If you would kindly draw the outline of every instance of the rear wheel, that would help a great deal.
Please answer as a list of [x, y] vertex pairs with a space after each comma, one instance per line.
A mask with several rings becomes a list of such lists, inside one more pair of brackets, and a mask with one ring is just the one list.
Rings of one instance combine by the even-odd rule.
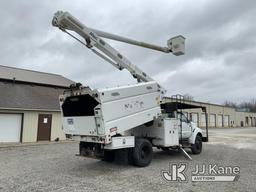
[[135, 146], [133, 150], [132, 157], [133, 157], [133, 161], [134, 165], [141, 167], [144, 167], [150, 164], [152, 159], [153, 153], [152, 145], [147, 139], [141, 138], [136, 138], [135, 142]]
[[113, 150], [104, 150], [104, 155], [103, 160], [109, 162], [113, 162], [115, 159], [115, 151]]
[[192, 153], [195, 154], [200, 154], [202, 150], [202, 137], [199, 135], [197, 135], [195, 141], [195, 142], [196, 143], [192, 144], [191, 149]]

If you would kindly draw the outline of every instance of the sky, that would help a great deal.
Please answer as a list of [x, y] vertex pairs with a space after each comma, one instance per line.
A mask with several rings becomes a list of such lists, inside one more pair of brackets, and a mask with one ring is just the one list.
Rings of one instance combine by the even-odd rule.
[[39, 1], [31, 0], [18, 1], [12, 0], [0, 0], [0, 7], [1, 26], [0, 35], [0, 65], [22, 68], [58, 74], [93, 88], [102, 88], [137, 83], [126, 70], [120, 71], [94, 54], [88, 49], [55, 27], [50, 24], [54, 13], [59, 10], [68, 11], [88, 27], [155, 44], [166, 47], [167, 39], [177, 35], [183, 35], [186, 39], [186, 52], [184, 56], [176, 56], [110, 40], [105, 40], [137, 66], [148, 74], [167, 90], [167, 96], [178, 94], [191, 94], [195, 100], [221, 104], [225, 101], [240, 102], [247, 101], [256, 97], [256, 0], [199, 0], [195, 1], [189, 0], [175, 0], [169, 1], [165, 0], [132, 0], [128, 1], [114, 0], [95, 0], [91, 1], [85, 0], [58, 0], [54, 1], [50, 0]]

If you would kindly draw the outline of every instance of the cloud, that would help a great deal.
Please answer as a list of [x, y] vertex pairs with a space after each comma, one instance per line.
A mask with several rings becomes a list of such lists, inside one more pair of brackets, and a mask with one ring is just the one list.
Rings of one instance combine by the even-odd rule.
[[0, 1], [1, 10], [0, 15], [2, 19], [0, 36], [1, 40], [0, 64], [60, 74], [71, 79], [96, 88], [135, 83], [134, 79], [125, 71], [120, 72], [87, 49], [56, 28], [51, 26], [51, 20], [54, 13], [58, 10], [67, 10], [89, 27], [164, 46], [170, 37], [180, 34], [186, 36], [186, 55], [178, 57], [172, 55], [144, 49], [134, 46], [107, 40], [124, 55], [167, 89], [169, 95], [190, 93], [197, 100], [219, 103], [229, 100], [234, 102], [247, 100], [256, 96], [256, 87], [255, 83], [256, 77], [256, 29], [255, 22], [256, 2], [252, 0], [238, 1], [231, 0], [223, 1], [219, 0], [211, 1], [200, 0], [196, 2], [192, 1], [150, 1], [146, 0], [140, 1], [120, 1], [116, 0], [108, 1], [102, 1], [98, 0], [92, 1], [77, 0], [73, 1], [53, 1], [49, 0], [41, 1], [28, 0], [18, 3], [14, 0]]

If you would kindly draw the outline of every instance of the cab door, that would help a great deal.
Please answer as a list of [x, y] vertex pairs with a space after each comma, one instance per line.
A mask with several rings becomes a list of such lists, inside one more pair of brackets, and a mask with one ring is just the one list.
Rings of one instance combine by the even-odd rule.
[[187, 138], [191, 136], [192, 132], [191, 129], [192, 131], [192, 127], [190, 122], [187, 118], [183, 113], [178, 113], [178, 120], [179, 118], [181, 123], [180, 126], [180, 133], [182, 133], [182, 138]]

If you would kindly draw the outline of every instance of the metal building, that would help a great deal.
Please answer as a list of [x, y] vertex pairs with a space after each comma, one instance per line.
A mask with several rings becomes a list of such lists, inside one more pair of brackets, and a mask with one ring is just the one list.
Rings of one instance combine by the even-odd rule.
[[[199, 109], [192, 109], [184, 110], [183, 112], [187, 117], [190, 120], [194, 122], [200, 127], [205, 127], [206, 125], [206, 118], [207, 120], [208, 126], [209, 128], [222, 127], [256, 127], [256, 113], [248, 112], [244, 112], [236, 111], [236, 109], [232, 107], [229, 107], [221, 105], [209, 103], [194, 101], [182, 100], [182, 102], [189, 104], [205, 107], [206, 107], [206, 113]], [[165, 102], [170, 102], [175, 100], [172, 98], [167, 98], [169, 97], [165, 98]]]
[[62, 131], [62, 125], [58, 99], [59, 96], [73, 81], [58, 75], [9, 67], [4, 66], [0, 66], [0, 139], [0, 143], [11, 142], [26, 142], [47, 141], [51, 141], [58, 138], [61, 140], [66, 138]]

